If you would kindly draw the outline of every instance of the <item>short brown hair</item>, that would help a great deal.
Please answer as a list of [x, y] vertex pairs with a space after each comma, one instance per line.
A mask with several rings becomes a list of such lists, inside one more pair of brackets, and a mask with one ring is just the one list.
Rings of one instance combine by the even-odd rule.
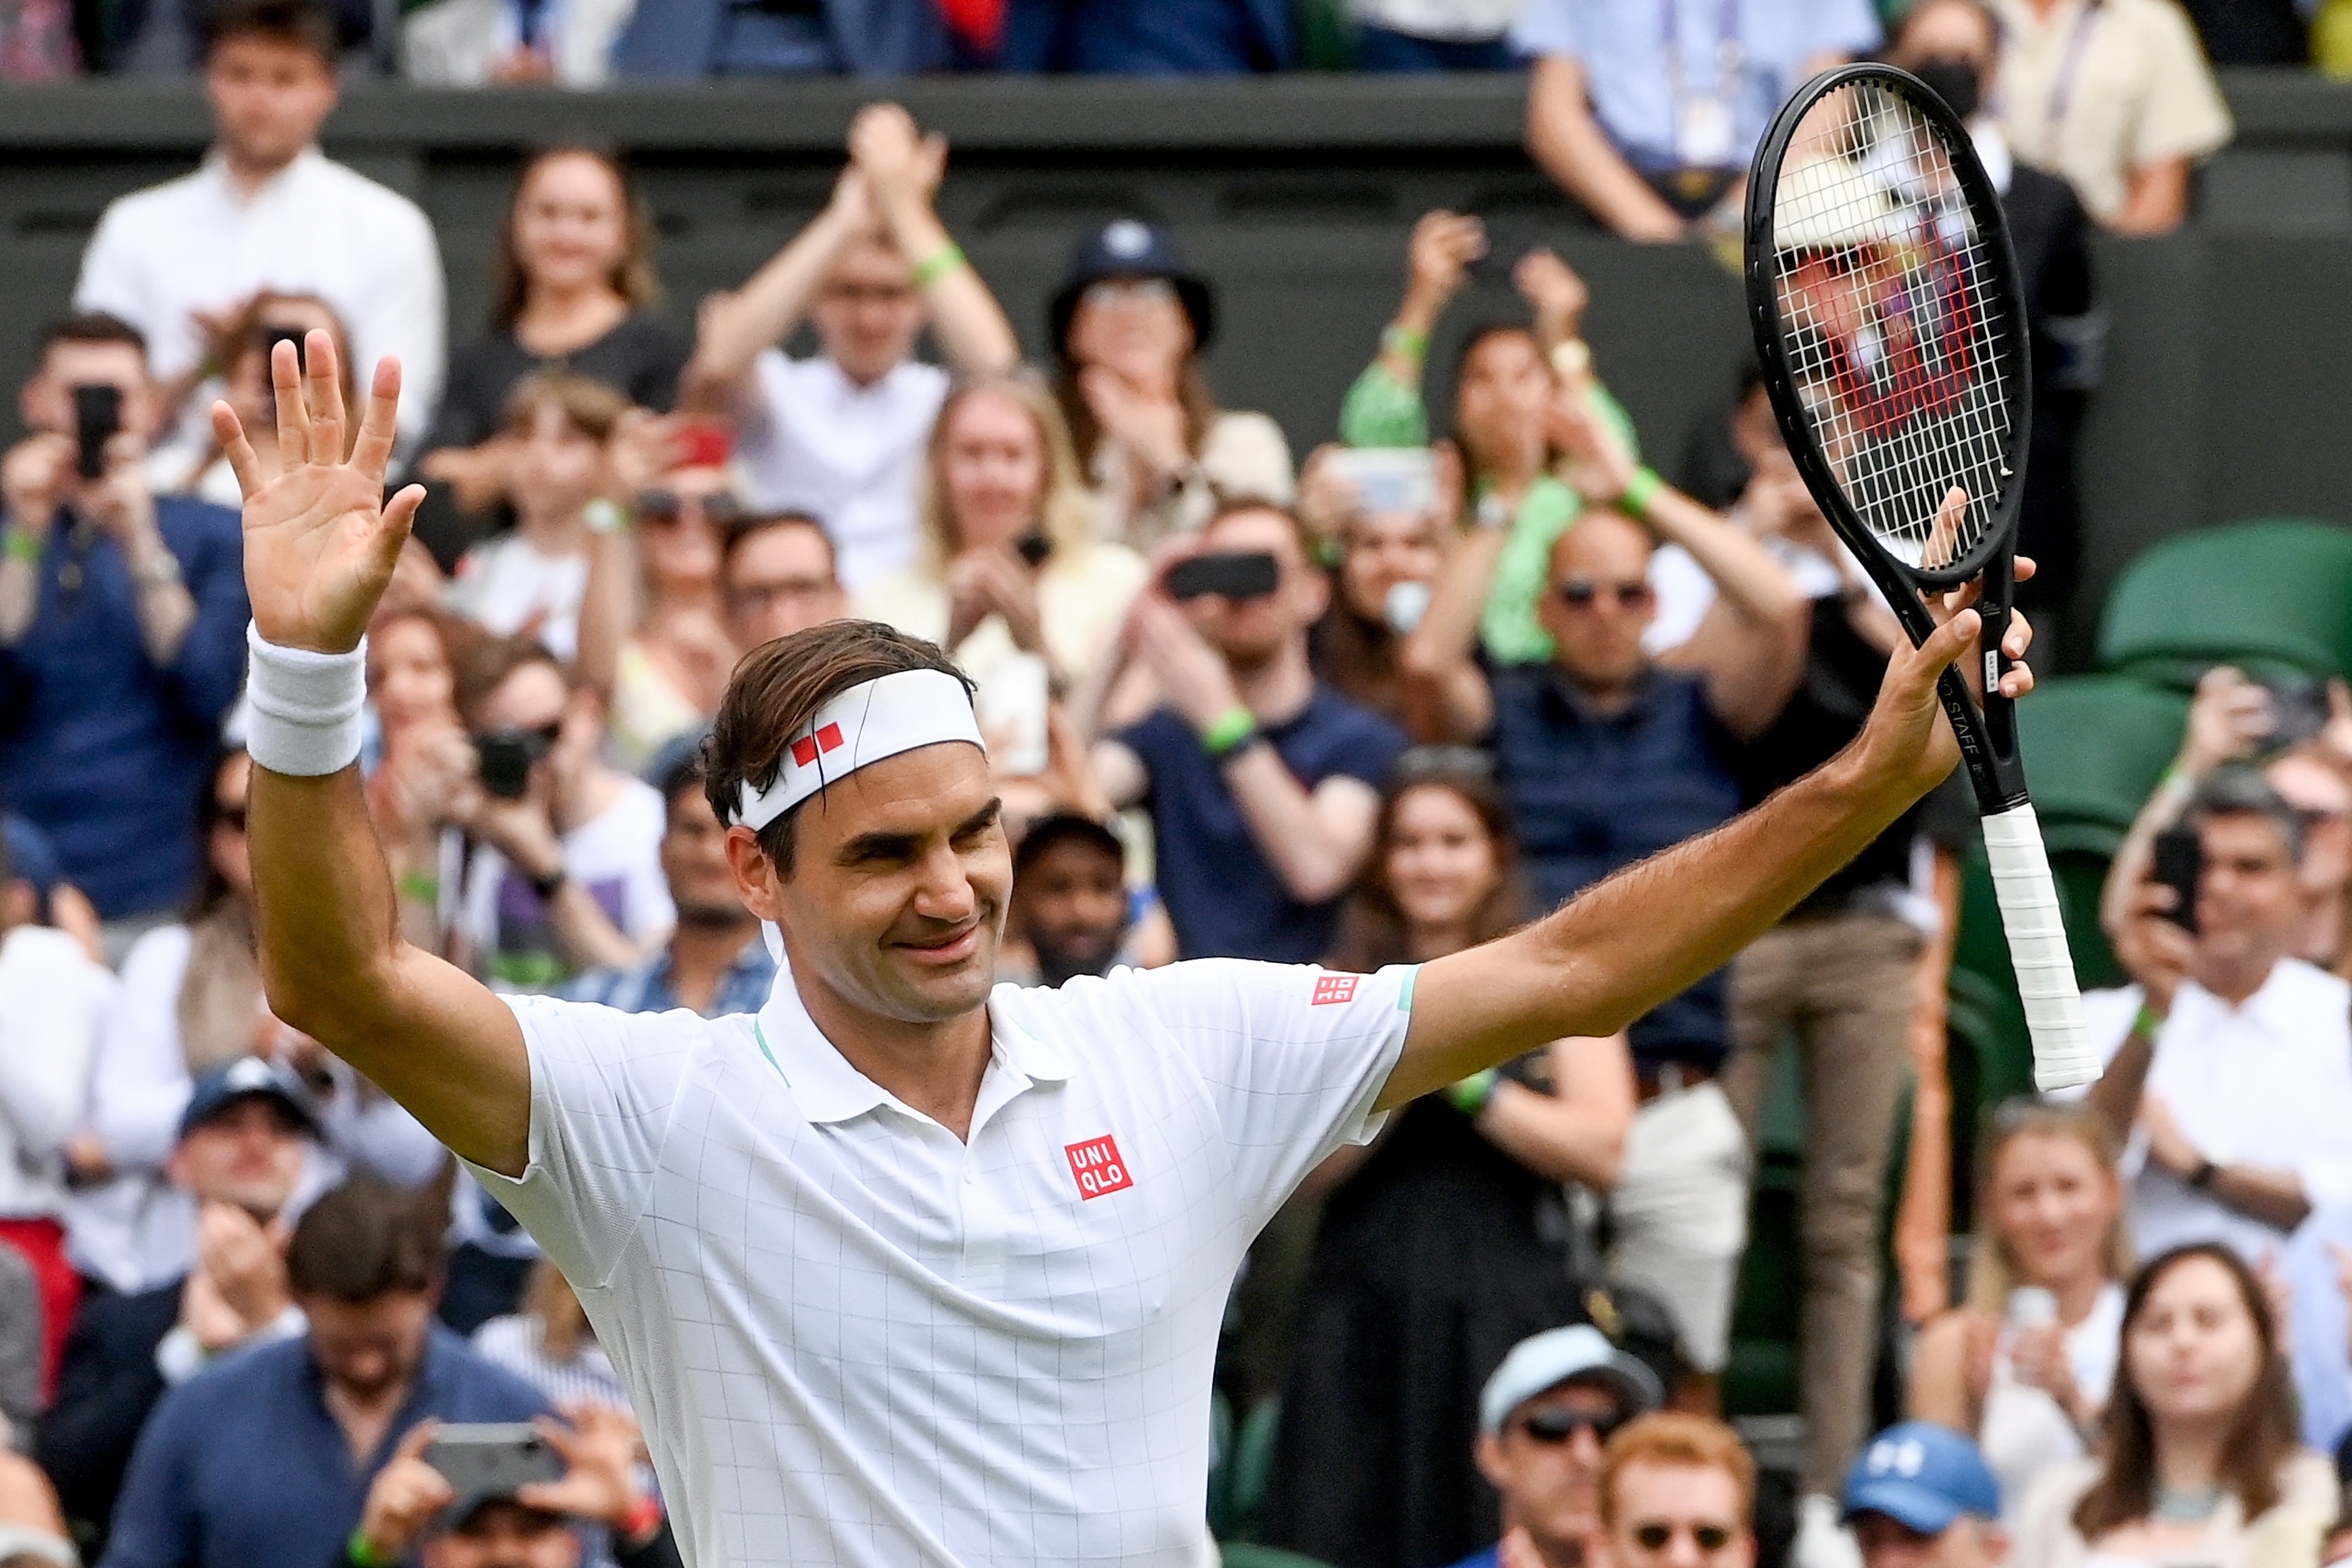
[[144, 359], [149, 350], [145, 337], [137, 328], [117, 315], [102, 311], [75, 311], [53, 320], [42, 332], [35, 363], [45, 363], [50, 351], [62, 344], [118, 344], [131, 348]]
[[627, 397], [604, 383], [569, 370], [541, 370], [521, 379], [510, 391], [502, 408], [501, 430], [509, 435], [524, 435], [542, 407], [552, 407], [571, 427], [601, 444], [609, 441], [622, 416], [631, 407]]
[[1664, 1411], [1643, 1415], [1617, 1432], [1605, 1447], [1599, 1482], [1599, 1503], [1603, 1525], [1612, 1529], [1618, 1523], [1617, 1480], [1625, 1468], [1634, 1464], [1720, 1469], [1731, 1476], [1736, 1487], [1740, 1526], [1748, 1528], [1753, 1509], [1756, 1479], [1755, 1461], [1736, 1433], [1722, 1422], [1680, 1412]]
[[1323, 571], [1325, 567], [1320, 543], [1294, 508], [1263, 497], [1238, 497], [1223, 500], [1199, 531], [1203, 537], [1231, 519], [1266, 512], [1276, 516], [1287, 523], [1304, 564], [1312, 571]]
[[370, 1177], [355, 1177], [323, 1196], [303, 1215], [288, 1247], [287, 1268], [289, 1289], [298, 1296], [328, 1297], [356, 1306], [396, 1293], [420, 1293], [437, 1288], [442, 1277], [443, 1213], [428, 1195], [413, 1194]]
[[[722, 825], [738, 821], [743, 784], [763, 790], [775, 781], [791, 739], [805, 728], [827, 701], [851, 688], [889, 674], [929, 668], [954, 675], [970, 695], [972, 683], [938, 646], [872, 620], [844, 619], [810, 627], [762, 645], [743, 658], [728, 686], [712, 728], [700, 751], [706, 795]], [[782, 878], [793, 874], [798, 806], [782, 814], [759, 831], [759, 842]]]
[[315, 56], [331, 73], [339, 67], [342, 42], [334, 13], [316, 0], [224, 0], [211, 8], [204, 29], [205, 62], [223, 44], [239, 38], [252, 37], [299, 47]]
[[739, 552], [754, 538], [778, 528], [806, 529], [824, 545], [829, 574], [837, 580], [837, 551], [832, 537], [820, 520], [804, 511], [784, 510], [751, 515], [729, 523], [722, 538], [719, 577], [723, 587]]
[[544, 664], [557, 673], [569, 691], [575, 688], [572, 671], [556, 656], [539, 642], [525, 637], [493, 637], [484, 639], [456, 653], [453, 662], [454, 695], [461, 720], [470, 727], [478, 712], [514, 672], [533, 664]]

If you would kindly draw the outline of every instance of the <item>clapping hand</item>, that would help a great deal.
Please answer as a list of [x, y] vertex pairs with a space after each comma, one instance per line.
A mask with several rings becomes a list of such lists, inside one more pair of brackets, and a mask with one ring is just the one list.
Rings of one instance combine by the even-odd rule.
[[904, 107], [887, 102], [868, 105], [857, 114], [847, 139], [853, 169], [862, 173], [875, 198], [887, 207], [896, 201], [914, 201], [927, 205], [933, 199], [942, 179], [948, 149], [944, 136], [936, 132], [924, 136]]
[[264, 639], [282, 647], [337, 654], [355, 648], [390, 580], [425, 490], [411, 484], [385, 501], [383, 487], [394, 440], [401, 374], [397, 359], [388, 357], [379, 363], [356, 443], [348, 459], [342, 457], [345, 416], [332, 337], [313, 328], [306, 341], [310, 397], [301, 396], [303, 376], [293, 344], [280, 342], [272, 348], [270, 370], [277, 395], [278, 458], [273, 471], [266, 470], [228, 404], [215, 402], [212, 423], [243, 491], [246, 574], [255, 624]]

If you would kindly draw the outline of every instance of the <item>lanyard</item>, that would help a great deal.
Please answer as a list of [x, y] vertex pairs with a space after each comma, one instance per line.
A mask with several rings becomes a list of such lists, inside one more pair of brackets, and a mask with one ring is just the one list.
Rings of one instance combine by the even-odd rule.
[[[1716, 95], [1727, 104], [1738, 89], [1738, 78], [1744, 64], [1744, 47], [1740, 34], [1739, 0], [1724, 0], [1719, 11]], [[1661, 0], [1662, 41], [1666, 55], [1673, 100], [1678, 104], [1685, 95], [1687, 82], [1683, 61], [1676, 0]]]
[[2058, 150], [2057, 143], [2071, 100], [2075, 80], [2102, 8], [2101, 0], [2083, 0], [2050, 94], [2043, 128], [2045, 153], [2054, 165]]

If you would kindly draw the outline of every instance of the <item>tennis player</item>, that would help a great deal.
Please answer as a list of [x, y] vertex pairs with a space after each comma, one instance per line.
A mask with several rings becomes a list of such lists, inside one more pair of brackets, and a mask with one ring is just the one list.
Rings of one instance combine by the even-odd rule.
[[757, 648], [736, 669], [706, 752], [736, 883], [789, 962], [757, 1016], [635, 1016], [541, 998], [504, 998], [400, 938], [394, 890], [360, 789], [361, 640], [423, 490], [382, 499], [400, 378], [383, 364], [349, 460], [331, 342], [310, 334], [307, 411], [291, 344], [273, 351], [282, 472], [265, 471], [225, 404], [213, 416], [243, 489], [251, 632], [252, 856], [269, 1004], [399, 1099], [469, 1164], [564, 1269], [631, 1393], [690, 1564], [1195, 1564], [1214, 1561], [1202, 1520], [1213, 1346], [1229, 1287], [1249, 1240], [1306, 1172], [1396, 1106], [1559, 1037], [1607, 1034], [1727, 960], [1951, 769], [1957, 750], [1935, 702], [1935, 673], [1971, 642], [1978, 618], [1961, 610], [1918, 652], [1898, 649], [1867, 729], [1852, 750], [1749, 815], [1611, 879], [1522, 932], [1443, 960], [1360, 976], [1225, 960], [1076, 980], [1058, 991], [992, 988], [1011, 862], [967, 686], [938, 649], [867, 622], [818, 627]]

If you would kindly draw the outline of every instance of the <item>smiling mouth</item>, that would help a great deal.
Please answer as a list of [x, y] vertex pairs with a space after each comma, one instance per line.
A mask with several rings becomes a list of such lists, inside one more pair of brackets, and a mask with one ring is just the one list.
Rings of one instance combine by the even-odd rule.
[[971, 956], [977, 949], [981, 922], [976, 921], [952, 933], [934, 940], [919, 942], [908, 941], [891, 944], [923, 963], [943, 965], [958, 963]]

